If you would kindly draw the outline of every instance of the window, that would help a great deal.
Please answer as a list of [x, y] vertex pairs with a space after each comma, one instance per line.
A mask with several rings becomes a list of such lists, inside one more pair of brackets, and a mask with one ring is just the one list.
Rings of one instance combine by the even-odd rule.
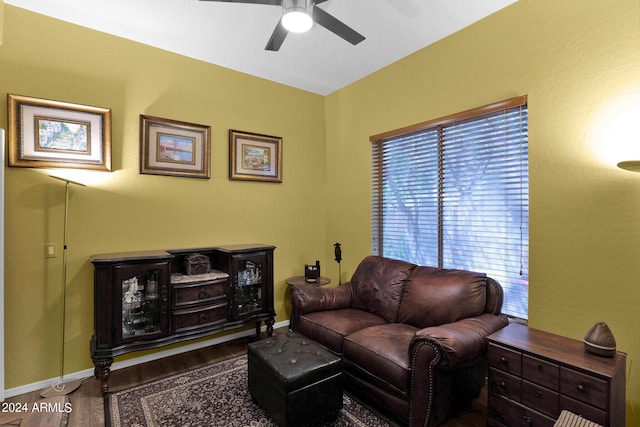
[[526, 95], [440, 119], [371, 137], [372, 147], [372, 245], [374, 254], [405, 260], [418, 264], [483, 272], [500, 282], [505, 292], [503, 312], [515, 317], [526, 319], [528, 315], [528, 221], [529, 217], [528, 152], [528, 115]]

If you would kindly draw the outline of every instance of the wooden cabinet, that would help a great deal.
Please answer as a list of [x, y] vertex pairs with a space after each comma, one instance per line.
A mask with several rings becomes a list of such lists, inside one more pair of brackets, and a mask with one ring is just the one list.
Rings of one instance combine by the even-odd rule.
[[[157, 339], [169, 335], [169, 303], [170, 263], [173, 257], [165, 251], [153, 251], [124, 254], [99, 255], [91, 258], [95, 265], [94, 276], [94, 335], [92, 342], [97, 352], [107, 348], [115, 352], [131, 343], [144, 339]], [[92, 343], [92, 354], [94, 349]]]
[[215, 263], [230, 274], [230, 284], [232, 291], [230, 297], [230, 321], [241, 322], [248, 318], [273, 311], [273, 287], [268, 285], [273, 275], [273, 263], [272, 259], [273, 251], [269, 250], [259, 250], [241, 245], [220, 247], [216, 253]]
[[[201, 337], [255, 323], [257, 336], [262, 322], [266, 323], [268, 336], [272, 335], [275, 316], [273, 305], [273, 246], [254, 244], [192, 249], [168, 250], [93, 255], [91, 261], [94, 266], [94, 335], [91, 340], [90, 350], [96, 378], [100, 380], [102, 393], [108, 391], [108, 380], [113, 357], [134, 351], [155, 348], [174, 343]], [[203, 267], [195, 273], [188, 264], [195, 254]]]
[[515, 426], [552, 427], [563, 409], [568, 410], [606, 427], [623, 427], [625, 423], [625, 386], [626, 354], [619, 352], [611, 358], [594, 355], [585, 351], [583, 342], [516, 324], [512, 324], [488, 337], [489, 344], [488, 357], [489, 363], [488, 426], [495, 427]]

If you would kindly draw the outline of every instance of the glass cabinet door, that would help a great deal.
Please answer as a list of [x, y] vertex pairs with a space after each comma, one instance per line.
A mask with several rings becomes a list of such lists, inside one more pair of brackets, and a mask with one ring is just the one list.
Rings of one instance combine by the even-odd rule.
[[263, 295], [264, 291], [263, 286], [263, 261], [262, 257], [233, 257], [237, 267], [236, 271], [234, 298], [234, 306], [236, 317], [243, 317], [263, 310]]
[[119, 278], [121, 311], [115, 315], [121, 319], [119, 334], [122, 341], [127, 341], [163, 335], [168, 332], [167, 327], [168, 323], [166, 319], [167, 315], [168, 299], [167, 287], [161, 269], [149, 267], [140, 271], [124, 268], [120, 271]]

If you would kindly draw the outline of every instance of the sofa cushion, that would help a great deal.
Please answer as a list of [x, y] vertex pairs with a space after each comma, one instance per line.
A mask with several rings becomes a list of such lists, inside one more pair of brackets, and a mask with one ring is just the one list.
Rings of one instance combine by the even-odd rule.
[[343, 354], [343, 340], [345, 336], [364, 328], [376, 325], [387, 324], [386, 320], [374, 314], [360, 310], [351, 308], [347, 309], [330, 310], [308, 313], [300, 316], [297, 331], [298, 332], [322, 345], [338, 354]]
[[342, 356], [346, 363], [354, 365], [371, 376], [376, 378], [375, 382], [381, 381], [404, 394], [408, 394], [410, 390], [410, 376], [411, 366], [409, 354], [410, 343], [417, 329], [411, 325], [396, 323], [368, 327], [345, 337]]
[[441, 269], [420, 266], [415, 268], [409, 276], [405, 285], [397, 321], [401, 323], [407, 323], [422, 328], [450, 323], [465, 318], [479, 315], [484, 311], [486, 300], [486, 274], [461, 270]]
[[390, 259], [377, 256], [367, 256], [358, 266], [351, 279], [351, 284], [353, 295], [353, 307], [379, 315], [389, 322], [396, 322], [404, 285], [409, 273], [416, 265], [403, 261]]

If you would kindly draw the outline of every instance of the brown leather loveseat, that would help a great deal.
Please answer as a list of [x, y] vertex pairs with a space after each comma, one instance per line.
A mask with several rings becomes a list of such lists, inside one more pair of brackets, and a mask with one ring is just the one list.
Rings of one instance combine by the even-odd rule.
[[292, 305], [291, 328], [324, 346], [342, 357], [346, 388], [412, 427], [438, 425], [459, 405], [468, 403], [479, 394], [486, 377], [486, 337], [509, 323], [501, 312], [503, 289], [497, 282], [484, 274], [460, 270], [451, 270], [420, 266], [398, 260], [369, 255], [359, 264], [350, 282], [331, 288], [322, 288], [306, 285], [293, 287], [290, 294]]

